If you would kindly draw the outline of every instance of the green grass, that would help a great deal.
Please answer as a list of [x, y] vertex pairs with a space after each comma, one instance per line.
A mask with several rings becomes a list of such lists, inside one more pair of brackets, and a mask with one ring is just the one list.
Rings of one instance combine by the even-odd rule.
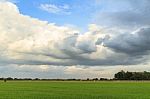
[[5, 83], [4, 82], [0, 82], [0, 99], [150, 99], [150, 82], [126, 82], [128, 81], [120, 82], [88, 82], [84, 81], [80, 82], [58, 82], [50, 81], [52, 82], [40, 81], [13, 81], [9, 82], [9, 81]]

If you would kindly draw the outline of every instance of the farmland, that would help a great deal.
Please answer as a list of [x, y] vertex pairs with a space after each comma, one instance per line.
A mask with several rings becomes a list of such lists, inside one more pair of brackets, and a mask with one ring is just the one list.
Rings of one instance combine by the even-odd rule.
[[121, 81], [123, 82], [117, 81], [99, 81], [95, 82], [81, 81], [9, 81], [5, 83], [1, 81], [0, 84], [0, 99], [150, 99], [150, 93], [149, 95], [150, 89], [150, 82], [141, 82], [143, 81], [137, 82], [133, 81], [127, 82], [129, 81]]

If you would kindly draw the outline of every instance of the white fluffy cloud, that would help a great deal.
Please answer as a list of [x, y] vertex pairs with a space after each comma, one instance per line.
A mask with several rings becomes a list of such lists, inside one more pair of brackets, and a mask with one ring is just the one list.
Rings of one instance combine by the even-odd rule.
[[[130, 38], [128, 39], [133, 38], [129, 32], [126, 37], [122, 38], [122, 42], [121, 44], [118, 41], [122, 36], [118, 36], [111, 35], [114, 33], [109, 33], [106, 29], [101, 27], [94, 24], [89, 25], [89, 31], [81, 35], [78, 30], [63, 26], [58, 26], [52, 23], [49, 23], [45, 21], [41, 21], [38, 19], [23, 15], [19, 12], [18, 8], [13, 4], [9, 2], [0, 2], [0, 29], [1, 33], [0, 34], [0, 54], [1, 52], [0, 58], [1, 64], [17, 64], [24, 65], [22, 64], [29, 65], [53, 65], [57, 66], [61, 65], [65, 66], [80, 65], [91, 66], [91, 65], [95, 66], [106, 65], [119, 65], [123, 64], [127, 65], [140, 63], [146, 58], [140, 57], [136, 57], [136, 58], [129, 53], [126, 53], [119, 51], [121, 53], [117, 53], [114, 49], [121, 48], [119, 49], [129, 51], [127, 50], [135, 49], [144, 45], [146, 41], [141, 40], [148, 34], [144, 33], [145, 36], [140, 36], [130, 40], [130, 42], [124, 39]], [[139, 40], [138, 46], [132, 46], [130, 45], [132, 42], [136, 42]], [[145, 55], [140, 52], [143, 51], [139, 49], [136, 54]], [[147, 47], [146, 51], [149, 52], [149, 47]], [[137, 34], [142, 35], [141, 32]], [[124, 44], [123, 47], [120, 45]], [[129, 45], [132, 47], [128, 47]]]

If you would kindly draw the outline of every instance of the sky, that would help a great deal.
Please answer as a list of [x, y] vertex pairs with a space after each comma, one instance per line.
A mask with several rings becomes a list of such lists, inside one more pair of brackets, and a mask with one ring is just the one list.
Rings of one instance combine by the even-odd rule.
[[121, 70], [130, 71], [150, 71], [150, 17], [150, 0], [83, 0], [0, 0], [0, 77], [40, 78], [94, 78], [98, 77], [99, 78], [103, 77], [112, 78], [115, 73]]

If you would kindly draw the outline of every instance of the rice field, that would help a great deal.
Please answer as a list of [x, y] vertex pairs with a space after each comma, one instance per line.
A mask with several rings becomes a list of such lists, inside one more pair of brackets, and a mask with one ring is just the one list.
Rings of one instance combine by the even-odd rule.
[[0, 84], [0, 99], [150, 99], [150, 82], [143, 81], [138, 82], [128, 81], [100, 81], [95, 82], [81, 81], [9, 81], [5, 83], [1, 81]]

